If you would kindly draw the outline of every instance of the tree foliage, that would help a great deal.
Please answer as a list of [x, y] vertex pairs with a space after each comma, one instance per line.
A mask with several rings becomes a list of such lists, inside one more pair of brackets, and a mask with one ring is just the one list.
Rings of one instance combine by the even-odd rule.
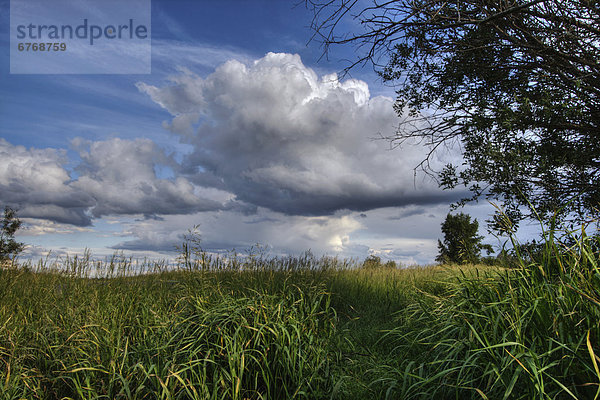
[[[306, 0], [315, 13], [313, 28], [327, 48], [333, 44], [356, 44], [359, 48], [358, 57], [349, 67], [372, 61], [384, 80], [398, 84], [396, 109], [400, 115], [409, 110], [395, 137], [389, 138], [398, 144], [416, 138], [429, 147], [430, 154], [418, 167], [438, 178], [441, 186], [448, 189], [464, 184], [473, 194], [462, 203], [484, 196], [502, 200], [514, 220], [533, 215], [521, 212], [532, 205], [543, 219], [549, 219], [554, 211], [561, 210], [562, 216], [581, 221], [591, 214], [597, 216], [600, 197], [600, 2], [595, 0], [401, 0], [362, 2], [355, 0]], [[435, 151], [443, 147], [457, 145], [462, 149], [464, 163], [450, 164], [440, 171], [434, 171], [428, 162]], [[357, 19], [365, 30], [355, 33], [340, 32], [343, 21], [349, 18]]]
[[476, 219], [471, 223], [471, 218], [468, 214], [460, 213], [453, 215], [449, 213], [442, 225], [442, 232], [444, 235], [444, 242], [438, 241], [439, 254], [435, 260], [442, 263], [477, 263], [480, 259], [481, 251], [486, 250], [489, 254], [492, 250], [491, 245], [482, 244], [483, 236], [478, 235], [479, 224]]
[[16, 211], [6, 205], [2, 219], [0, 222], [0, 261], [8, 259], [17, 255], [24, 249], [24, 244], [16, 241], [14, 235], [21, 225], [21, 221], [17, 216]]

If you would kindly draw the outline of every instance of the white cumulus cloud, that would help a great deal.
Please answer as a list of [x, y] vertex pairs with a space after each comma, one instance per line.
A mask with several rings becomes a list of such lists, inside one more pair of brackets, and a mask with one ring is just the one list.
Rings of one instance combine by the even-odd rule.
[[74, 143], [82, 161], [77, 169], [80, 174], [79, 178], [71, 185], [96, 199], [96, 204], [91, 211], [97, 217], [106, 215], [125, 214], [146, 214], [150, 215], [173, 214], [184, 214], [200, 211], [215, 210], [222, 207], [222, 203], [202, 197], [199, 189], [182, 176], [171, 179], [161, 179], [156, 176], [155, 165], [176, 165], [155, 143], [148, 139], [124, 140], [116, 138], [106, 141], [88, 142], [77, 141]]
[[238, 200], [291, 215], [327, 215], [343, 209], [358, 210], [413, 204], [449, 203], [449, 194], [440, 190], [433, 181], [414, 182], [413, 168], [424, 158], [424, 148], [416, 146], [390, 152], [386, 141], [371, 138], [393, 135], [399, 120], [390, 97], [371, 97], [367, 84], [358, 80], [340, 81], [335, 74], [320, 77], [311, 69], [305, 66], [298, 55], [269, 53], [263, 58], [249, 64], [233, 60], [226, 62], [204, 79], [186, 70], [171, 78], [169, 83], [160, 87], [141, 82], [136, 85], [174, 117], [167, 127], [179, 134], [182, 141], [194, 146], [194, 151], [183, 160], [183, 167], [187, 177], [198, 184], [213, 186], [233, 193]]
[[80, 158], [73, 170], [66, 167], [69, 162], [66, 149], [39, 149], [13, 145], [0, 138], [0, 203], [19, 208], [19, 216], [82, 226], [90, 225], [93, 218], [110, 215], [123, 215], [144, 214], [148, 216], [170, 214], [185, 214], [233, 207], [230, 194], [214, 189], [202, 189], [184, 177], [160, 178], [155, 171], [158, 166], [177, 167], [173, 159], [149, 139], [125, 140], [116, 138], [111, 140], [91, 142], [78, 139], [72, 143]]
[[0, 203], [19, 208], [19, 216], [24, 217], [39, 218], [77, 225], [89, 225], [90, 219], [86, 213], [87, 209], [95, 204], [94, 200], [90, 195], [71, 186], [71, 178], [64, 165], [67, 161], [66, 150], [25, 148], [24, 146], [14, 146], [5, 140], [0, 138]]

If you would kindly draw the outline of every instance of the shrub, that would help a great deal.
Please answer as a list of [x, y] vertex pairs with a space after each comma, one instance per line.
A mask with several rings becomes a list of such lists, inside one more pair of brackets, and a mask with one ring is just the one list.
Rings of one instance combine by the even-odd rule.
[[8, 206], [6, 206], [4, 210], [4, 215], [0, 223], [0, 262], [12, 258], [13, 258], [21, 252], [24, 248], [24, 244], [18, 242], [14, 239], [14, 235], [21, 225], [21, 220], [16, 216], [16, 211]]

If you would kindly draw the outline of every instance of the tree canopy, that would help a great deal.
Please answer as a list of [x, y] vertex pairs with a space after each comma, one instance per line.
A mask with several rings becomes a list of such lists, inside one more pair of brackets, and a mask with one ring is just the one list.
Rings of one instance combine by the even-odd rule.
[[476, 219], [471, 222], [471, 218], [468, 214], [460, 213], [453, 215], [449, 213], [442, 225], [442, 232], [444, 235], [444, 242], [438, 240], [439, 253], [435, 260], [444, 263], [477, 263], [480, 259], [481, 250], [486, 250], [489, 254], [492, 250], [492, 245], [482, 244], [483, 236], [478, 235], [478, 231], [479, 225]]
[[[503, 201], [510, 216], [515, 220], [532, 215], [522, 211], [531, 204], [544, 220], [560, 209], [563, 217], [581, 221], [591, 215], [598, 216], [600, 199], [600, 3], [596, 0], [401, 0], [362, 2], [355, 0], [306, 0], [314, 12], [313, 28], [326, 47], [336, 44], [354, 44], [358, 46], [357, 57], [348, 67], [371, 61], [384, 80], [396, 83], [398, 96], [395, 106], [399, 115], [409, 111], [392, 140], [397, 145], [416, 138], [429, 147], [429, 156], [417, 167], [435, 176], [442, 187], [450, 188], [465, 184], [473, 194], [462, 203], [485, 196]], [[435, 152], [445, 146], [460, 146], [464, 161], [434, 171], [429, 162]], [[349, 18], [357, 19], [364, 29], [357, 32], [341, 32], [342, 21]]]

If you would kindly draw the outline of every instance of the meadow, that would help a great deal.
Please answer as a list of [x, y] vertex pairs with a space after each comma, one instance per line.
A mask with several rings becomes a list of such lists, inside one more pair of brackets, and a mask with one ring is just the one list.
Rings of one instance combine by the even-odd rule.
[[308, 253], [300, 257], [276, 258], [257, 251], [244, 257], [207, 255], [192, 243], [185, 243], [176, 269], [159, 262], [140, 262], [118, 255], [103, 261], [94, 261], [89, 255], [62, 260], [58, 264], [41, 261], [0, 269], [0, 398], [5, 399], [369, 399], [597, 399], [600, 392], [600, 274], [598, 262], [599, 241], [580, 232], [571, 233], [572, 241], [558, 241], [550, 231], [542, 250], [534, 255], [518, 253], [501, 266], [459, 265], [401, 268], [392, 263], [383, 264], [372, 258], [363, 263], [316, 257]]

